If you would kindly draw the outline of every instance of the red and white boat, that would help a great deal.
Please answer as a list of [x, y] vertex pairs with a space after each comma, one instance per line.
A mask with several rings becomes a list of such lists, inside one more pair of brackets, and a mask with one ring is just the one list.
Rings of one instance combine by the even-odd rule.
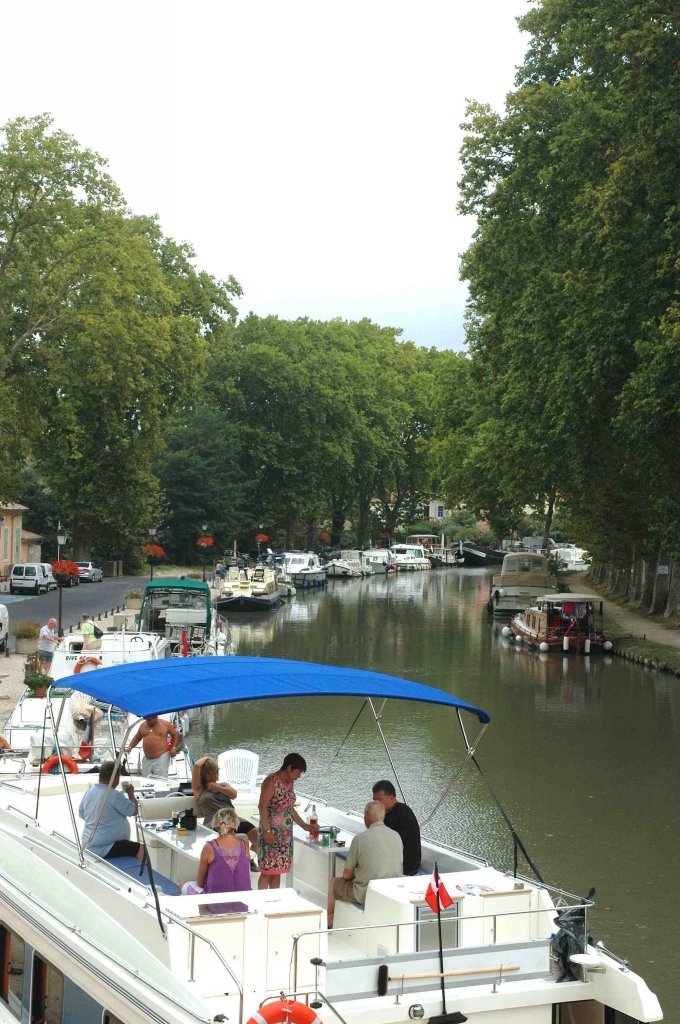
[[[613, 644], [605, 637], [602, 625], [603, 601], [590, 594], [554, 593], [538, 598], [535, 604], [516, 615], [502, 631], [505, 636], [514, 636], [515, 642], [522, 642], [543, 652], [557, 651], [581, 653], [586, 655], [609, 652]], [[596, 624], [595, 604], [599, 604], [600, 625]]]

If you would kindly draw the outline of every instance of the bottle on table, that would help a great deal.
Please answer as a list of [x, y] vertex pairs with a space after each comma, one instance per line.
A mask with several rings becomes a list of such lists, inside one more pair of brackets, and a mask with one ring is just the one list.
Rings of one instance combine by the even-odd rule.
[[319, 840], [319, 826], [316, 805], [312, 805], [311, 811], [309, 816], [310, 834], [310, 839], [315, 840]]

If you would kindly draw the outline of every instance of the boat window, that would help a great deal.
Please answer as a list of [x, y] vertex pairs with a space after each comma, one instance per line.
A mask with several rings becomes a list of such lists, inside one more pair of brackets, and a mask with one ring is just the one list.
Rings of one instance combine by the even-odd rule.
[[533, 559], [533, 567], [534, 571], [542, 571], [544, 567], [542, 559]]
[[21, 1020], [22, 1014], [22, 1002], [24, 981], [25, 951], [24, 941], [20, 936], [4, 926], [0, 925], [0, 950], [2, 969], [2, 974], [0, 978], [0, 998], [14, 1016]]
[[31, 1024], [62, 1024], [63, 1018], [63, 996], [64, 990], [63, 975], [57, 969], [37, 955], [34, 954], [32, 976], [31, 1013], [30, 1018]]
[[531, 559], [527, 558], [518, 558], [519, 572], [526, 572], [531, 571]]
[[511, 558], [506, 560], [504, 568], [505, 571], [517, 571], [517, 558]]
[[104, 1011], [102, 1020], [102, 1024], [123, 1024], [120, 1018], [116, 1016], [108, 1011]]

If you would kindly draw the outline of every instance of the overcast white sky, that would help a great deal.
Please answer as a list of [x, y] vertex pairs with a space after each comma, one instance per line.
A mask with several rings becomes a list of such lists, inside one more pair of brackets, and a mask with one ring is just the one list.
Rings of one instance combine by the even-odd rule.
[[165, 233], [194, 245], [199, 266], [222, 278], [233, 273], [245, 290], [239, 311], [294, 316], [361, 318], [404, 328], [404, 336], [424, 345], [462, 347], [465, 286], [458, 281], [458, 254], [466, 248], [473, 225], [456, 214], [459, 144], [466, 96], [501, 107], [527, 43], [513, 20], [527, 9], [527, 0], [274, 0], [176, 2], [172, 0], [86, 0], [28, 0], [1, 8], [0, 119], [51, 111], [58, 126], [110, 159], [110, 170], [135, 212], [158, 213]]

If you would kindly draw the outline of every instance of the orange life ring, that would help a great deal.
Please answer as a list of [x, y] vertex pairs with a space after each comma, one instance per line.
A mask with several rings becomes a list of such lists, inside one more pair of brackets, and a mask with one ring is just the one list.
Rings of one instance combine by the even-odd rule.
[[247, 1024], [290, 1024], [322, 1024], [315, 1010], [303, 1003], [292, 1000], [279, 1000], [260, 1007], [249, 1019]]
[[83, 656], [76, 664], [74, 670], [74, 674], [80, 674], [81, 671], [84, 665], [88, 663], [88, 662], [92, 664], [96, 667], [102, 667], [103, 664], [102, 661], [97, 658], [90, 656]]
[[[59, 758], [56, 754], [49, 757], [42, 767], [41, 772], [44, 774], [49, 774], [54, 766], [59, 764]], [[61, 760], [65, 768], [68, 768], [69, 772], [73, 774], [78, 774], [79, 771], [77, 763], [69, 757], [62, 755]]]

